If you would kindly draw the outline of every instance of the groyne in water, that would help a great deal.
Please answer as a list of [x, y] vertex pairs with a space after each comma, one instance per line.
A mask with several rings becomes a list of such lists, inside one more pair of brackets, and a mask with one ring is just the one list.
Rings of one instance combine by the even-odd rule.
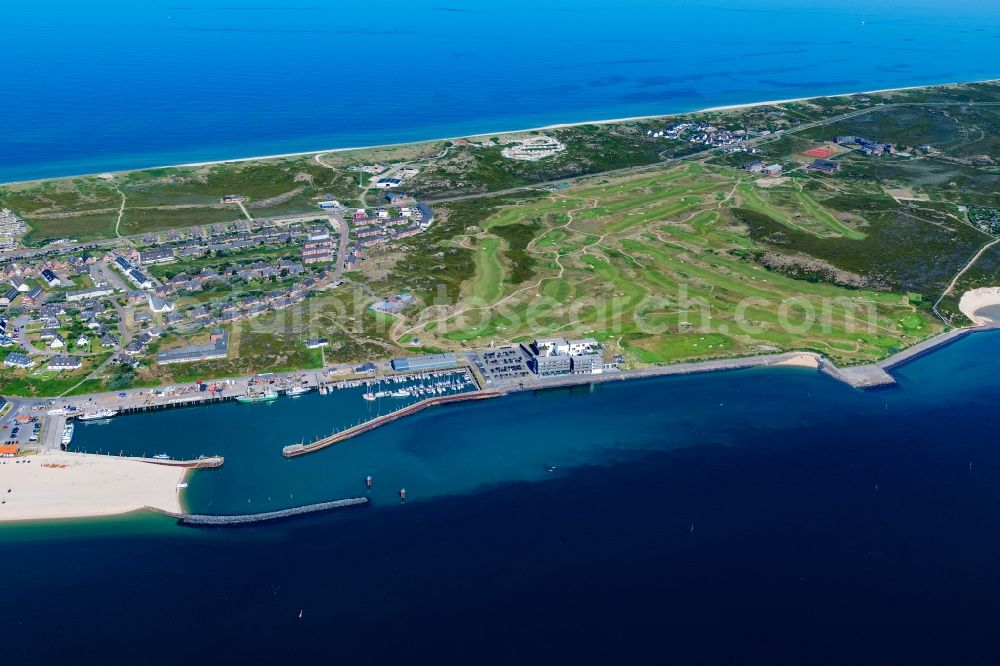
[[282, 452], [285, 457], [293, 457], [314, 452], [374, 429], [403, 417], [413, 414], [431, 406], [471, 400], [478, 400], [499, 397], [506, 394], [498, 391], [478, 391], [474, 392], [434, 397], [417, 402], [386, 415], [381, 416], [307, 444], [295, 444], [284, 447]]
[[313, 504], [309, 505], [274, 511], [254, 514], [220, 515], [192, 514], [184, 514], [179, 517], [178, 524], [194, 526], [213, 526], [217, 527], [238, 526], [270, 521], [280, 520], [313, 513], [323, 512], [335, 509], [363, 505], [368, 503], [368, 497], [357, 497]]

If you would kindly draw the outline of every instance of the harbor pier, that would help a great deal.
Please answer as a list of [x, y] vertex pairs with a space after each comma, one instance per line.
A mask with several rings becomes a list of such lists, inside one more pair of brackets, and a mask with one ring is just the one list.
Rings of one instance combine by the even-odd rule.
[[144, 457], [126, 457], [126, 459], [152, 464], [177, 467], [181, 467], [189, 469], [211, 469], [223, 467], [224, 461], [224, 456], [203, 456], [195, 459], [185, 460], [159, 459]]
[[480, 400], [504, 396], [506, 392], [498, 391], [477, 391], [427, 398], [385, 415], [379, 416], [352, 427], [340, 431], [306, 444], [302, 443], [285, 446], [282, 452], [286, 459], [314, 452], [333, 445], [374, 429], [403, 417], [411, 415], [429, 407], [445, 404], [473, 400]]

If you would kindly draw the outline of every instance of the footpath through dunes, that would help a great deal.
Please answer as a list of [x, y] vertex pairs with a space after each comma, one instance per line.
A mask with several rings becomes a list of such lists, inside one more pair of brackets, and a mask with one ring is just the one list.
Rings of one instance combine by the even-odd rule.
[[141, 460], [90, 454], [52, 451], [31, 456], [0, 460], [0, 480], [2, 499], [0, 506], [0, 521], [51, 519], [104, 516], [129, 513], [146, 507], [169, 513], [181, 513], [178, 484], [183, 482], [188, 469], [180, 465], [147, 464]]

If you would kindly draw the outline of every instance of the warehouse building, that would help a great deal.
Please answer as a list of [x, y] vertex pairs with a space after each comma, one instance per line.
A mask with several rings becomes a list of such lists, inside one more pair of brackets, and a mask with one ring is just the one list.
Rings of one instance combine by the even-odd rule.
[[417, 371], [444, 368], [456, 365], [459, 361], [454, 353], [440, 354], [426, 355], [392, 360], [391, 365], [393, 370], [401, 372], [408, 371]]

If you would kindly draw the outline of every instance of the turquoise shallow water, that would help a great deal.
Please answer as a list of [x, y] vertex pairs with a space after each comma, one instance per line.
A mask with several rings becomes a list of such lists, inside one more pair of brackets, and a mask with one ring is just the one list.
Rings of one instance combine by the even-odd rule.
[[[236, 530], [201, 530], [179, 527], [161, 516], [138, 515], [106, 520], [5, 526], [0, 531], [0, 553], [23, 572], [4, 584], [5, 607], [22, 640], [8, 642], [5, 654], [18, 663], [48, 663], [69, 658], [134, 664], [136, 652], [155, 642], [148, 663], [366, 660], [375, 663], [429, 658], [439, 663], [606, 663], [610, 660], [672, 660], [708, 663], [979, 663], [996, 648], [992, 620], [1000, 611], [1000, 581], [994, 559], [1000, 544], [1000, 453], [994, 440], [1000, 390], [1000, 332], [973, 335], [897, 369], [898, 388], [861, 393], [808, 370], [770, 369], [611, 384], [599, 388], [551, 391], [433, 409], [312, 456], [284, 461], [272, 436], [298, 417], [303, 431], [351, 418], [363, 402], [345, 394], [260, 405], [198, 408], [118, 419], [99, 431], [107, 447], [121, 447], [138, 437], [172, 452], [201, 451], [190, 430], [207, 427], [209, 441], [228, 457], [224, 469], [195, 473], [189, 493], [195, 509], [244, 508], [248, 493], [255, 505], [284, 503], [285, 492], [310, 501], [363, 492], [363, 473], [376, 476], [374, 499], [368, 507]], [[410, 498], [402, 506], [394, 495], [405, 484]]]
[[659, 1], [555, 0], [549, 4], [415, 1], [392, 6], [324, 0], [289, 7], [262, 0], [225, 4], [110, 1], [96, 4], [57, 0], [45, 3], [2, 3], [0, 21], [6, 27], [0, 100], [0, 182], [148, 166], [374, 144], [514, 129], [553, 123], [676, 112], [726, 104], [996, 77], [1000, 20], [993, 1], [954, 0], [946, 10], [931, 0], [837, 0]]

